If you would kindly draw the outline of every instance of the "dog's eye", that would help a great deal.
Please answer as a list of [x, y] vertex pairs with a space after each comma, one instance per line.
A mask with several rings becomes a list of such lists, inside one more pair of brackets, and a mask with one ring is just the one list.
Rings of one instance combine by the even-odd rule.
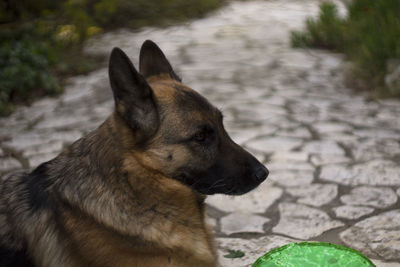
[[192, 136], [191, 140], [202, 145], [208, 146], [209, 145], [215, 140], [215, 133], [212, 127], [211, 127], [207, 125], [202, 127]]
[[204, 142], [206, 140], [206, 136], [207, 137], [205, 132], [203, 131], [199, 132], [194, 135], [194, 140], [198, 142]]

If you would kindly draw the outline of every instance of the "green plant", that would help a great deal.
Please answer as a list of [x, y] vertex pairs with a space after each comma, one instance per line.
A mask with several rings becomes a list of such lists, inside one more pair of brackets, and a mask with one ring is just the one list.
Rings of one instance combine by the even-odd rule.
[[223, 256], [226, 258], [240, 258], [246, 255], [245, 254], [243, 251], [239, 250], [230, 250], [229, 248], [228, 252], [229, 253]]
[[[12, 102], [25, 102], [35, 94], [49, 94], [60, 92], [60, 87], [58, 84], [57, 78], [48, 71], [49, 66], [56, 60], [55, 55], [55, 51], [45, 42], [32, 41], [35, 37], [31, 38], [26, 38], [27, 34], [23, 31], [29, 31], [31, 37], [35, 35], [31, 26], [21, 30], [18, 34], [3, 31], [0, 37], [4, 40], [1, 44], [0, 49], [0, 114], [7, 114], [13, 110]], [[34, 94], [33, 89], [37, 89]]]
[[374, 95], [383, 96], [400, 96], [400, 88], [394, 89], [389, 89], [385, 83], [384, 79], [388, 72], [388, 67], [389, 63], [400, 59], [400, 1], [396, 0], [352, 0], [347, 6], [348, 15], [344, 18], [340, 17], [337, 11], [337, 7], [332, 3], [322, 3], [320, 7], [320, 13], [318, 19], [307, 19], [305, 30], [300, 32], [298, 31], [291, 32], [291, 42], [294, 47], [314, 47], [330, 49], [344, 53], [354, 64], [354, 68], [350, 74], [350, 80], [357, 81], [352, 83], [363, 89], [369, 89]]
[[64, 77], [88, 72], [98, 66], [99, 59], [84, 56], [81, 50], [82, 44], [87, 38], [104, 31], [119, 27], [126, 27], [137, 28], [143, 26], [169, 24], [196, 17], [201, 16], [221, 5], [223, 0], [134, 0], [62, 0], [58, 1], [50, 0], [6, 0], [0, 2], [0, 115], [6, 115], [13, 111], [15, 103], [25, 103], [31, 101], [34, 97], [61, 92], [62, 86], [61, 82]]
[[340, 18], [338, 14], [338, 10], [335, 4], [328, 2], [323, 2], [320, 6], [320, 14], [317, 20], [309, 18], [306, 21], [306, 27], [307, 33], [295, 31], [291, 32], [292, 45], [296, 47], [306, 47], [310, 46], [328, 49], [339, 49], [343, 43], [343, 39], [344, 21]]

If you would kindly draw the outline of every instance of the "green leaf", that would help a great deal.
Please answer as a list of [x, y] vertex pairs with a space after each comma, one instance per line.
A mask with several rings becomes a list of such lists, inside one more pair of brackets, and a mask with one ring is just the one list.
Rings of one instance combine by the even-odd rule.
[[224, 255], [225, 258], [240, 258], [246, 255], [245, 254], [245, 253], [240, 250], [228, 250], [228, 254]]

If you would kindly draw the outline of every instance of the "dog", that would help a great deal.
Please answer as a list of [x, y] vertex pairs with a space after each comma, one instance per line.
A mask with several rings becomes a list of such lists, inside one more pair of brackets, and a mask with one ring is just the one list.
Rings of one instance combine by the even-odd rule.
[[205, 195], [218, 194], [241, 195], [257, 187], [268, 175], [268, 169], [248, 152], [232, 141], [223, 126], [223, 114], [197, 92], [183, 84], [160, 49], [154, 42], [148, 40], [143, 43], [140, 53], [138, 72], [126, 54], [119, 48], [113, 48], [109, 61], [109, 77], [115, 103], [115, 108], [111, 115], [96, 129], [64, 149], [57, 157], [40, 165], [29, 174], [21, 172], [9, 175], [0, 183], [0, 266], [68, 267], [91, 266], [185, 266], [205, 267], [218, 266], [217, 255], [212, 234], [205, 222]]

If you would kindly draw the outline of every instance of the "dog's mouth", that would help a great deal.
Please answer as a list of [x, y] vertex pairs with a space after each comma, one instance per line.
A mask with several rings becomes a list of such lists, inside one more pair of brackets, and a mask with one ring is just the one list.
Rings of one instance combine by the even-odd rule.
[[258, 187], [261, 184], [259, 183], [257, 184], [249, 184], [245, 186], [241, 185], [242, 186], [235, 186], [228, 192], [223, 193], [223, 194], [232, 195], [242, 195], [247, 193]]
[[226, 183], [226, 182], [221, 179], [222, 180], [218, 180], [211, 184], [205, 183], [199, 183], [198, 185], [190, 186], [194, 189], [202, 194], [211, 195], [220, 193], [223, 194], [230, 194], [231, 192], [235, 192], [237, 191], [237, 187], [235, 185]]
[[231, 191], [235, 191], [235, 187], [232, 183], [225, 179], [215, 179], [215, 181], [210, 181], [205, 179], [201, 179], [198, 175], [190, 175], [187, 173], [182, 173], [178, 175], [176, 179], [183, 183], [184, 184], [190, 187], [194, 190], [202, 194], [209, 195], [215, 194], [218, 193], [226, 193]]
[[200, 178], [196, 179], [192, 177], [185, 173], [181, 173], [176, 179], [180, 181], [194, 190], [202, 194], [209, 195], [217, 194], [236, 195], [241, 195], [246, 193], [256, 188], [264, 181], [266, 177], [259, 181], [248, 182], [249, 179], [241, 178], [243, 179], [233, 178], [227, 178], [213, 179], [212, 181]]

